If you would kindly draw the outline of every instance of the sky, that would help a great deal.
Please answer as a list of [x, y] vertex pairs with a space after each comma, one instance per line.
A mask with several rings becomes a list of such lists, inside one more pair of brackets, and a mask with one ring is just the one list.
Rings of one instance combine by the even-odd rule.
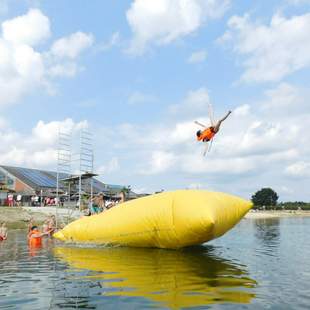
[[[310, 55], [310, 0], [259, 1], [205, 0], [137, 0], [107, 1], [93, 0], [89, 2], [78, 0], [0, 0], [0, 164], [57, 170], [58, 132], [72, 132], [73, 158], [72, 171], [76, 171], [79, 135], [80, 130], [86, 129], [93, 134], [95, 169], [105, 183], [129, 185], [138, 193], [151, 193], [155, 191], [195, 188], [226, 192], [248, 198], [263, 187], [272, 187], [278, 194], [281, 201], [310, 201], [310, 105], [309, 101]], [[217, 120], [229, 110], [233, 110], [231, 116], [224, 122], [207, 155], [203, 157], [204, 145], [196, 141], [197, 121], [208, 125], [210, 105]]]

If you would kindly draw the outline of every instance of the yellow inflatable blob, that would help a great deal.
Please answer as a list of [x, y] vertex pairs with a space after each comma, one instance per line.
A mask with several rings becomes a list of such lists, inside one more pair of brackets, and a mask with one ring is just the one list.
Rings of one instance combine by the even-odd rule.
[[221, 236], [237, 224], [244, 215], [248, 212], [252, 205], [250, 202], [234, 196], [222, 193], [196, 190], [180, 190], [172, 192], [165, 192], [129, 201], [121, 204], [100, 214], [81, 218], [71, 223], [53, 236], [66, 242], [84, 243], [102, 245], [117, 245], [138, 247], [179, 248], [200, 244]]
[[54, 252], [56, 256], [68, 263], [71, 268], [90, 270], [86, 276], [84, 271], [79, 278], [74, 269], [74, 277], [78, 282], [87, 281], [100, 282], [103, 296], [143, 297], [160, 304], [156, 306], [178, 309], [203, 306], [209, 304], [234, 303], [250, 303], [255, 296], [254, 290], [257, 285], [256, 281], [250, 278], [243, 267], [215, 256], [212, 250], [200, 247], [177, 251], [160, 249], [151, 249], [119, 247], [115, 248], [55, 248]]

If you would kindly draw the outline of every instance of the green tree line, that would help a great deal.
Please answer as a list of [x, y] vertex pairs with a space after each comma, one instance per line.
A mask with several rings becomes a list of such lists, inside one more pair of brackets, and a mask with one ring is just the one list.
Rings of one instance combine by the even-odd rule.
[[253, 195], [252, 194], [251, 201], [252, 201], [254, 205], [253, 209], [277, 210], [310, 210], [310, 203], [306, 202], [299, 201], [291, 202], [282, 202], [278, 203], [278, 199], [279, 197], [278, 195], [273, 189], [269, 188], [262, 188], [262, 189], [258, 191]]

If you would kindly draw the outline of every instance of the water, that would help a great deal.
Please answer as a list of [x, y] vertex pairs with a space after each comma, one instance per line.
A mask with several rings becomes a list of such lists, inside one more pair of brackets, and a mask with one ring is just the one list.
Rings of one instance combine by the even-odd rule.
[[125, 309], [143, 309], [154, 308], [173, 309], [186, 308], [205, 309], [209, 308], [238, 309], [310, 309], [310, 218], [283, 218], [279, 219], [243, 220], [228, 234], [203, 246], [179, 251], [152, 249], [109, 248], [101, 249], [91, 248], [65, 247], [52, 240], [46, 240], [41, 249], [30, 250], [25, 240], [25, 232], [11, 230], [8, 241], [0, 243], [0, 309], [7, 309]]

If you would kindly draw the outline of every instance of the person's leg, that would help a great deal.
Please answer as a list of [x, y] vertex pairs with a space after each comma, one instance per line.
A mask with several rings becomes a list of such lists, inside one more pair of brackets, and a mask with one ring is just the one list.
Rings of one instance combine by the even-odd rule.
[[227, 119], [227, 118], [231, 113], [231, 111], [228, 111], [228, 112], [223, 118], [218, 121], [214, 127], [214, 132], [217, 133], [219, 131], [221, 123], [225, 120]]

